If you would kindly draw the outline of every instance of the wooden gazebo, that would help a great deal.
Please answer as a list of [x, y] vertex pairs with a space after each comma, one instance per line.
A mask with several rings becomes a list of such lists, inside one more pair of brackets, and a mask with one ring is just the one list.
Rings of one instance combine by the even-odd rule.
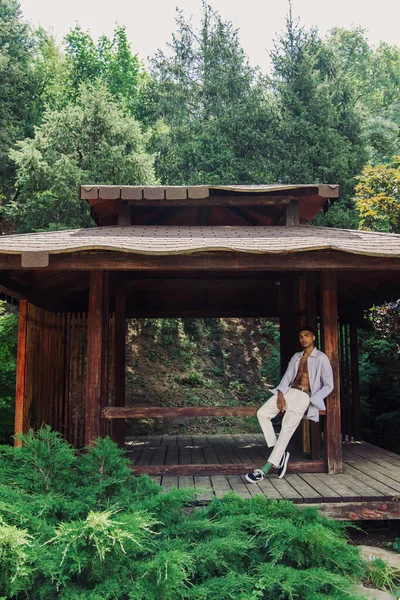
[[[48, 423], [78, 448], [107, 433], [123, 444], [125, 418], [168, 415], [244, 415], [256, 413], [252, 407], [126, 408], [125, 403], [125, 322], [127, 318], [156, 317], [280, 317], [282, 365], [297, 348], [297, 328], [306, 322], [319, 329], [320, 346], [332, 361], [336, 388], [328, 399], [325, 420], [325, 454], [321, 456], [319, 425], [311, 425], [310, 460], [291, 464], [293, 471], [340, 473], [342, 469], [342, 438], [361, 440], [357, 346], [357, 324], [363, 309], [398, 295], [400, 279], [400, 235], [313, 227], [308, 224], [321, 209], [327, 210], [339, 195], [338, 185], [297, 185], [158, 187], [129, 186], [81, 186], [81, 200], [89, 203], [97, 228], [5, 236], [0, 239], [0, 288], [3, 297], [19, 299], [18, 352], [15, 433]], [[229, 472], [229, 465], [218, 465], [219, 472]], [[304, 428], [306, 446], [308, 428]]]

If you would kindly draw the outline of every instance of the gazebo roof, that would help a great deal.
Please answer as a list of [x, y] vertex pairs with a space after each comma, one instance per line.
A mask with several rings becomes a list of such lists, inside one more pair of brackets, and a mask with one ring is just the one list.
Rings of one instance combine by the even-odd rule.
[[207, 226], [203, 227], [151, 226], [133, 226], [129, 227], [107, 227], [3, 236], [0, 240], [0, 254], [22, 254], [22, 267], [45, 267], [49, 263], [49, 254], [71, 253], [85, 251], [107, 250], [157, 256], [219, 251], [270, 254], [328, 250], [374, 257], [400, 257], [400, 235], [372, 232], [306, 226], [284, 227], [215, 227]]
[[[128, 225], [131, 217], [135, 224], [146, 225], [158, 224], [175, 225], [247, 225], [277, 225], [284, 224], [286, 206], [295, 203], [298, 207], [298, 218], [300, 223], [305, 224], [314, 218], [323, 207], [325, 211], [339, 197], [340, 189], [337, 184], [270, 184], [268, 185], [182, 186], [128, 186], [106, 185], [82, 185], [80, 189], [80, 197], [89, 203], [93, 217], [97, 223], [104, 226], [117, 224]], [[128, 221], [121, 222], [120, 217], [123, 211]]]

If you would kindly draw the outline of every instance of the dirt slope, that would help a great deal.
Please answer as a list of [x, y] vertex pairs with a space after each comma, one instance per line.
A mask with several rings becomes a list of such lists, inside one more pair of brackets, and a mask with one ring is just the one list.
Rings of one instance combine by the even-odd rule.
[[[127, 387], [127, 406], [200, 406], [211, 405], [230, 406], [247, 404], [260, 405], [269, 397], [269, 389], [279, 378], [279, 331], [277, 326], [263, 319], [149, 319], [130, 321], [128, 326], [126, 383]], [[128, 433], [212, 433], [259, 430], [255, 418], [198, 418], [194, 419], [151, 419], [131, 420], [128, 424]]]

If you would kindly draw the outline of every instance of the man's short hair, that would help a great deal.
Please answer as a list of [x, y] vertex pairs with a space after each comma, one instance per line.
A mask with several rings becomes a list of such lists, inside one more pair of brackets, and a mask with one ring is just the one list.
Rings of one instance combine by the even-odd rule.
[[316, 332], [315, 331], [312, 327], [308, 325], [303, 325], [305, 326], [300, 327], [298, 331], [298, 335], [299, 334], [303, 331], [307, 331], [311, 333], [312, 335], [316, 336]]

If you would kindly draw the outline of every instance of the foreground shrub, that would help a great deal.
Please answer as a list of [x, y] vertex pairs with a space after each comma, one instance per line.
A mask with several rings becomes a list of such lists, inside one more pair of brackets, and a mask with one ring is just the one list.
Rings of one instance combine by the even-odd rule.
[[147, 476], [132, 477], [129, 463], [121, 450], [109, 439], [100, 439], [79, 455], [56, 433], [46, 427], [38, 432], [22, 436], [22, 448], [0, 448], [0, 597], [5, 600], [32, 598], [43, 600], [317, 600], [325, 598], [341, 600], [361, 600], [354, 588], [368, 570], [360, 559], [358, 549], [347, 543], [343, 525], [320, 516], [314, 508], [300, 509], [288, 501], [267, 500], [259, 495], [247, 501], [231, 493], [200, 508], [193, 508], [195, 497], [192, 489], [175, 489], [165, 492]]

